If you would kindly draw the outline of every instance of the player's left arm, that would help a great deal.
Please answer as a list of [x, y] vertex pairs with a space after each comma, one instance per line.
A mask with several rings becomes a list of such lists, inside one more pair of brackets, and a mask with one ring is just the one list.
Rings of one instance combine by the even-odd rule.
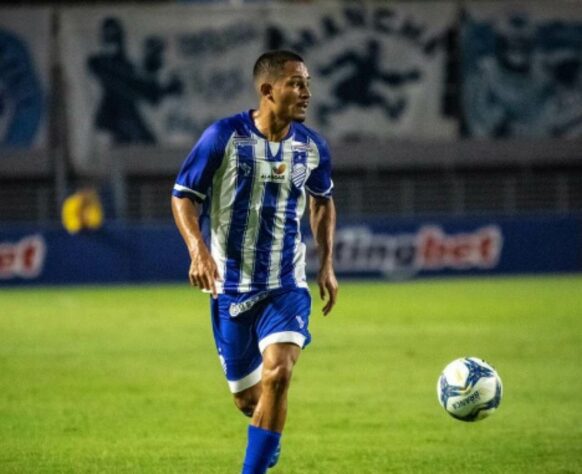
[[317, 278], [321, 299], [327, 301], [322, 309], [324, 316], [330, 313], [336, 302], [338, 291], [338, 284], [333, 266], [333, 246], [336, 222], [336, 214], [335, 205], [332, 197], [320, 197], [310, 196], [310, 223], [313, 237], [317, 245], [320, 263], [320, 267]]

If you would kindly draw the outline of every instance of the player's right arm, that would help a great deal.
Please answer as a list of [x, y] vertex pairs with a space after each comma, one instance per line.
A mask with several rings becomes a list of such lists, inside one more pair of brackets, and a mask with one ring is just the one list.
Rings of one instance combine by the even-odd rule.
[[215, 281], [219, 276], [217, 266], [202, 236], [198, 222], [200, 211], [200, 205], [187, 198], [180, 198], [173, 195], [171, 202], [174, 219], [180, 233], [186, 244], [191, 260], [189, 271], [189, 280], [192, 285], [211, 292], [214, 299], [217, 297], [217, 293]]
[[171, 205], [175, 222], [190, 254], [191, 262], [189, 273], [189, 279], [191, 284], [205, 290], [212, 292], [213, 297], [217, 297], [216, 281], [219, 276], [216, 264], [202, 235], [199, 223], [202, 204], [207, 200], [214, 174], [224, 159], [225, 148], [232, 131], [227, 122], [221, 121], [210, 126], [203, 134], [186, 159], [178, 175], [172, 191], [172, 198]]

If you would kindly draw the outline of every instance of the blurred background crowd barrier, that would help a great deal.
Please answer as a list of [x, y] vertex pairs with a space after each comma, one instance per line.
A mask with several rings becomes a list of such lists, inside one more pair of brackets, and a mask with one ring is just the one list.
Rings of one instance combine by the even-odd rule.
[[[399, 278], [437, 274], [562, 272], [582, 269], [582, 5], [569, 1], [461, 2], [238, 2], [170, 2], [106, 5], [47, 4], [0, 8], [0, 284], [183, 280], [188, 258], [170, 219], [169, 198], [173, 180], [186, 154], [205, 128], [215, 120], [251, 107], [257, 102], [251, 79], [251, 66], [262, 51], [279, 48], [292, 49], [303, 55], [313, 80], [309, 123], [329, 140], [333, 155], [339, 224], [336, 260], [341, 275]], [[102, 228], [87, 228], [62, 212], [65, 201], [80, 189], [98, 193]]]

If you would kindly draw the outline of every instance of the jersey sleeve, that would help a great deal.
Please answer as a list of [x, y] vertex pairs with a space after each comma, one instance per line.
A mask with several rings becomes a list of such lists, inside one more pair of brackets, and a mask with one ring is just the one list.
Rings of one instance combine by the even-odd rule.
[[317, 137], [314, 141], [317, 147], [319, 154], [319, 163], [317, 167], [313, 169], [306, 183], [306, 189], [312, 196], [328, 198], [332, 197], [333, 182], [331, 178], [331, 159], [327, 143], [321, 138]]
[[181, 198], [187, 197], [201, 202], [205, 200], [212, 182], [213, 177], [216, 171], [220, 166], [224, 157], [227, 144], [231, 134], [229, 128], [220, 122], [218, 122], [208, 127], [185, 160], [178, 175], [172, 191], [172, 195]]

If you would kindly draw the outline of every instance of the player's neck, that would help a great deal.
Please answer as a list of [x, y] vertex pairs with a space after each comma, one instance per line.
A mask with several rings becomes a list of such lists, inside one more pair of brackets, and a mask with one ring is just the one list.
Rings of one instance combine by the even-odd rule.
[[280, 142], [288, 135], [291, 124], [291, 122], [286, 120], [282, 120], [275, 115], [272, 111], [259, 109], [252, 112], [252, 118], [257, 129], [265, 136], [267, 140], [274, 142]]

